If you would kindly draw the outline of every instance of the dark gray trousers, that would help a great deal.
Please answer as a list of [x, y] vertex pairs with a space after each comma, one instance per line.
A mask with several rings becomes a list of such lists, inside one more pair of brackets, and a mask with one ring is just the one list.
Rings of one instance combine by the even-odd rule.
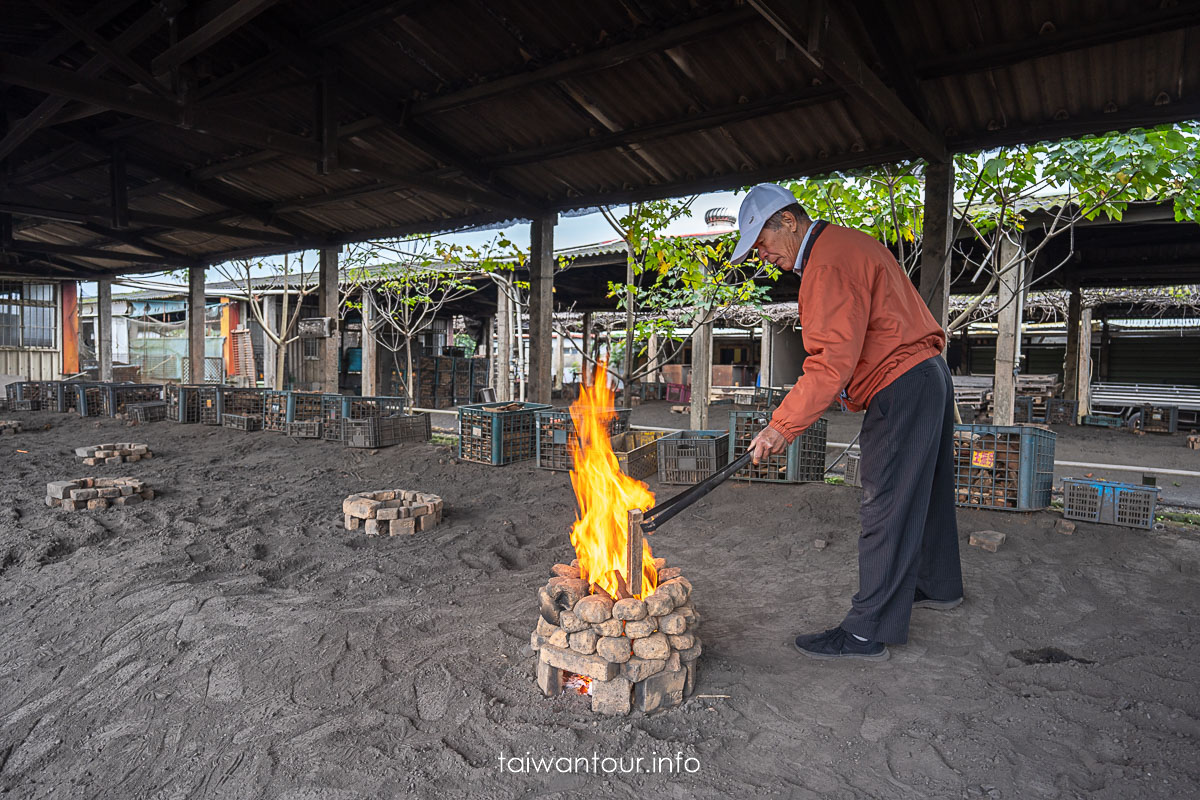
[[953, 466], [954, 394], [949, 370], [942, 357], [933, 357], [917, 365], [876, 394], [867, 408], [860, 437], [860, 472], [864, 493], [861, 510], [862, 533], [859, 543], [859, 589], [842, 627], [853, 634], [888, 643], [906, 643], [915, 588], [936, 599], [955, 599], [963, 596], [956, 513]]

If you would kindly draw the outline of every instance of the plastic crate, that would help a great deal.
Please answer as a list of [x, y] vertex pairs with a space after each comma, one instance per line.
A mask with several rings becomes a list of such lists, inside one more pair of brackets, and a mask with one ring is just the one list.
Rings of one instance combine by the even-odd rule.
[[1057, 424], [1076, 425], [1078, 414], [1078, 401], [1053, 398], [1047, 400], [1045, 420], [1049, 424]]
[[172, 384], [166, 386], [164, 392], [167, 405], [167, 418], [172, 421], [188, 424], [202, 423], [212, 425], [217, 424], [216, 404], [217, 396], [216, 387], [208, 385], [178, 385]]
[[404, 442], [428, 441], [431, 436], [431, 424], [430, 415], [425, 413], [378, 417], [371, 416], [355, 419], [343, 418], [341, 422], [343, 429], [343, 444], [348, 447], [367, 448], [375, 448], [391, 446]]
[[161, 400], [163, 395], [163, 386], [159, 384], [106, 384], [105, 405], [106, 413], [111, 417], [125, 417], [127, 413], [127, 406], [131, 403], [151, 402]]
[[75, 382], [63, 381], [57, 383], [55, 387], [55, 409], [60, 413], [72, 413], [77, 412], [78, 395], [75, 386]]
[[[756, 465], [750, 464], [735, 474], [736, 479], [783, 483], [817, 482], [824, 480], [828, 420], [820, 417], [814, 424], [793, 440], [784, 453], [771, 456]], [[758, 421], [764, 415], [757, 411], [730, 411], [730, 425], [729, 456], [733, 461], [744, 453], [762, 428]]]
[[311, 392], [293, 392], [289, 392], [287, 415], [287, 422], [291, 423], [295, 422], [318, 421], [323, 421], [323, 398], [327, 395]]
[[962, 424], [973, 424], [976, 419], [978, 410], [975, 405], [966, 403], [958, 403], [957, 407]]
[[1122, 417], [1114, 415], [1100, 414], [1083, 415], [1082, 424], [1086, 426], [1118, 428], [1123, 427], [1125, 423]]
[[1014, 400], [1013, 419], [1014, 423], [1023, 424], [1038, 423], [1044, 421], [1036, 415], [1036, 410], [1034, 404], [1034, 398], [1029, 396], [1015, 396]]
[[1178, 432], [1179, 412], [1179, 406], [1158, 406], [1147, 404], [1141, 407], [1139, 428], [1145, 432], [1174, 434]]
[[956, 425], [954, 439], [954, 462], [957, 506], [1023, 511], [1039, 510], [1050, 506], [1056, 434], [1043, 428], [1030, 426]]
[[269, 431], [282, 432], [286, 430], [289, 419], [289, 411], [291, 391], [267, 390], [264, 394], [263, 428]]
[[345, 416], [350, 419], [357, 419], [401, 416], [407, 413], [407, 402], [406, 398], [394, 396], [349, 396], [344, 398], [344, 408]]
[[728, 443], [729, 435], [728, 431], [712, 430], [686, 430], [669, 434], [658, 439], [656, 443], [658, 463], [658, 481], [665, 484], [690, 485], [709, 477], [728, 463], [729, 447]]
[[[570, 439], [575, 433], [574, 424], [569, 410], [541, 410], [536, 412], [537, 434], [536, 456], [538, 468], [563, 471], [571, 469], [573, 465], [569, 444]], [[629, 430], [631, 409], [609, 409], [610, 415], [607, 433], [610, 437]]]
[[1155, 509], [1160, 491], [1157, 487], [1088, 479], [1063, 478], [1064, 518], [1147, 529], [1153, 528]]
[[657, 441], [666, 436], [668, 432], [654, 431], [625, 431], [611, 437], [611, 445], [622, 471], [629, 477], [640, 480], [656, 474], [658, 469], [658, 454]]
[[847, 455], [845, 467], [845, 484], [856, 487], [862, 487], [860, 469], [861, 457], [858, 455]]
[[223, 413], [221, 416], [221, 426], [227, 428], [248, 432], [263, 430], [263, 419], [260, 415], [254, 414], [245, 414]]
[[464, 405], [459, 408], [459, 457], [464, 460], [497, 466], [534, 458], [537, 451], [536, 436], [537, 426], [535, 413], [552, 407], [544, 404], [513, 402]]
[[126, 413], [131, 421], [142, 424], [167, 420], [167, 403], [161, 400], [131, 403], [126, 404]]
[[77, 396], [76, 401], [76, 409], [80, 416], [84, 417], [101, 416], [106, 414], [107, 394], [107, 385], [98, 383], [80, 383], [75, 386]]
[[226, 413], [242, 416], [258, 417], [262, 421], [265, 413], [267, 389], [240, 387], [232, 387], [217, 385], [217, 411], [218, 425]]
[[323, 424], [322, 438], [328, 441], [343, 441], [343, 428], [341, 421], [346, 415], [346, 408], [350, 397], [337, 394], [324, 394], [322, 398], [322, 408], [321, 417]]
[[322, 438], [323, 421], [319, 419], [311, 420], [295, 421], [286, 423], [286, 431], [287, 435], [299, 438], [311, 438], [318, 439]]

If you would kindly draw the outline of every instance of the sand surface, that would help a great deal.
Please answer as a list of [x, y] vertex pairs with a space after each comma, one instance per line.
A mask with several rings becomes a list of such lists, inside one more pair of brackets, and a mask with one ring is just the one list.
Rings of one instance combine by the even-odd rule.
[[[697, 694], [680, 709], [625, 718], [595, 717], [580, 697], [542, 698], [534, 683], [528, 635], [535, 621], [536, 591], [555, 563], [573, 558], [567, 535], [575, 508], [567, 477], [526, 463], [499, 468], [455, 462], [450, 449], [428, 443], [362, 452], [323, 442], [173, 423], [140, 426], [54, 414], [20, 414], [32, 430], [0, 440], [0, 793], [16, 798], [368, 798], [385, 797], [852, 798], [1180, 798], [1200, 795], [1200, 536], [1184, 531], [1145, 532], [1083, 523], [1072, 537], [1053, 531], [1058, 514], [959, 511], [968, 600], [953, 612], [915, 611], [909, 641], [882, 664], [812, 662], [792, 651], [791, 635], [836, 625], [856, 587], [857, 488], [826, 485], [726, 484], [652, 537], [654, 551], [691, 578], [705, 646]], [[416, 537], [372, 539], [341, 529], [340, 502], [353, 490], [413, 488], [446, 498], [443, 525]], [[45, 483], [85, 475], [142, 477], [160, 492], [155, 500], [129, 509], [71, 513], [44, 507]], [[1133, 464], [1173, 449], [1152, 438], [1085, 430], [1070, 451]], [[154, 460], [115, 467], [82, 467], [70, 455], [74, 447], [130, 438], [150, 444]], [[501, 769], [500, 755], [585, 758], [602, 772], [536, 772]], [[599, 758], [664, 757], [696, 772], [605, 772]], [[969, 531], [1004, 530], [1009, 539], [995, 555], [965, 545]], [[684, 420], [657, 405], [639, 409], [638, 421]], [[855, 417], [833, 421], [830, 438], [853, 436]], [[1173, 458], [1200, 459], [1175, 441]], [[1031, 651], [1059, 649], [1043, 664]]]

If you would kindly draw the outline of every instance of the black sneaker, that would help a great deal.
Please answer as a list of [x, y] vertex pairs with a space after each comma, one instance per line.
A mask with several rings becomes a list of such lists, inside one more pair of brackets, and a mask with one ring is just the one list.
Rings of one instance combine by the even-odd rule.
[[963, 602], [963, 598], [959, 597], [955, 599], [941, 600], [930, 597], [917, 587], [914, 597], [913, 608], [926, 608], [938, 610], [949, 610], [957, 607]]
[[822, 633], [797, 636], [794, 643], [797, 650], [803, 655], [817, 659], [852, 658], [871, 660], [885, 660], [889, 658], [889, 651], [883, 643], [874, 641], [861, 642], [840, 626]]

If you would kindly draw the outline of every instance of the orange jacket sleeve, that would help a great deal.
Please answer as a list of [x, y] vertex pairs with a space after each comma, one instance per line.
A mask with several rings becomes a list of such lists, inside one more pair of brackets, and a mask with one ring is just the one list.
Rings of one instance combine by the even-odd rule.
[[868, 327], [873, 287], [864, 271], [840, 265], [811, 265], [805, 270], [800, 291], [802, 336], [808, 356], [804, 362], [802, 375], [773, 414], [770, 424], [790, 442], [815, 422], [849, 383], [859, 360]]

